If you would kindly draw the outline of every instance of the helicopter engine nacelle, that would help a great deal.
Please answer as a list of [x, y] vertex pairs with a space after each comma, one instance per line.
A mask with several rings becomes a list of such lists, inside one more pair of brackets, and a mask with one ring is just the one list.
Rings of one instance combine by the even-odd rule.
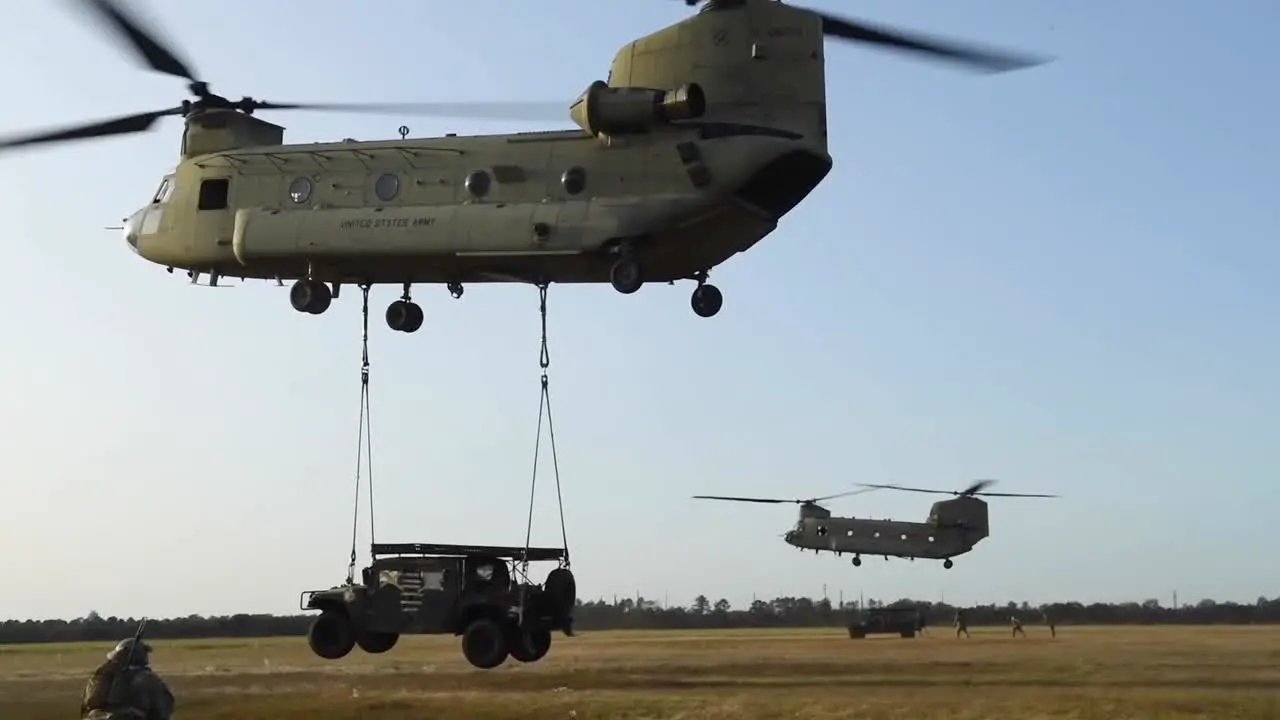
[[699, 118], [706, 112], [706, 98], [699, 84], [689, 83], [672, 90], [662, 90], [633, 87], [612, 87], [601, 81], [594, 81], [571, 107], [570, 116], [577, 125], [596, 136], [645, 133], [656, 127], [679, 121]]

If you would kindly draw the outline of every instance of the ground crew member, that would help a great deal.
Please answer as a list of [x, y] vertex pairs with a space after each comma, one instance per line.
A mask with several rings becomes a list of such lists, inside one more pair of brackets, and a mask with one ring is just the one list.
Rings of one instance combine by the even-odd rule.
[[956, 630], [956, 637], [959, 638], [962, 632], [967, 639], [969, 636], [969, 632], [967, 628], [967, 620], [963, 610], [957, 609], [955, 615], [954, 623]]
[[1051, 638], [1056, 638], [1056, 624], [1048, 612], [1047, 608], [1042, 608], [1042, 619], [1045, 625], [1047, 626], [1051, 633]]
[[1011, 614], [1010, 619], [1012, 630], [1012, 636], [1016, 637], [1020, 634], [1025, 638], [1025, 632], [1019, 619], [1015, 614]]
[[128, 638], [118, 643], [107, 655], [107, 661], [95, 670], [84, 691], [81, 708], [81, 720], [172, 720], [175, 699], [165, 682], [150, 669], [149, 662], [151, 647], [143, 641]]

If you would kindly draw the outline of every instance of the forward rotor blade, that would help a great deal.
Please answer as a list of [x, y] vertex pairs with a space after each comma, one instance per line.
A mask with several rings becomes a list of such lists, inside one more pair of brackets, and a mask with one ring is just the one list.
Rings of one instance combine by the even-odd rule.
[[373, 103], [290, 103], [254, 102], [253, 109], [274, 110], [308, 110], [386, 114], [408, 114], [420, 116], [479, 119], [505, 119], [551, 121], [569, 119], [569, 104], [562, 102], [533, 101], [525, 102], [483, 102], [438, 102], [393, 104]]
[[918, 34], [910, 34], [894, 29], [814, 11], [822, 19], [824, 35], [904, 51], [922, 54], [938, 59], [962, 63], [977, 69], [993, 73], [1004, 72], [1038, 65], [1048, 62], [1048, 58], [1038, 58], [1001, 51]]
[[771, 504], [777, 504], [795, 502], [800, 502], [794, 500], [757, 498], [747, 497], [723, 496], [698, 495], [692, 497], [695, 499], [705, 499], [727, 501], [745, 502]]
[[198, 82], [189, 65], [180, 60], [170, 48], [160, 40], [157, 34], [144, 29], [139, 21], [124, 10], [116, 0], [78, 0], [84, 8], [97, 16], [99, 23], [107, 25], [112, 33], [127, 43], [143, 60], [150, 68], [162, 73], [186, 79], [192, 82]]
[[860, 486], [875, 489], [891, 489], [905, 491], [934, 494], [943, 494], [956, 495], [961, 494], [957, 491], [950, 491], [930, 489], [919, 488], [889, 484], [859, 484]]
[[822, 497], [810, 499], [804, 502], [813, 503], [817, 503], [835, 499], [859, 495], [881, 489], [877, 487], [864, 487], [861, 489], [848, 491]]
[[58, 130], [44, 132], [17, 138], [0, 139], [0, 150], [26, 146], [96, 138], [143, 132], [151, 128], [163, 116], [181, 114], [181, 107], [164, 110], [119, 117]]
[[986, 494], [984, 493], [980, 492], [995, 484], [997, 481], [993, 479], [982, 479], [976, 481], [968, 487], [958, 493], [958, 494], [963, 495]]

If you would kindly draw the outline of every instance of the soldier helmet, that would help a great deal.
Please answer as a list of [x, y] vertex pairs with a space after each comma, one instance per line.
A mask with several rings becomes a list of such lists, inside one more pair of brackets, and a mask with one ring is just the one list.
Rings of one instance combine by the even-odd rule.
[[106, 656], [108, 660], [118, 660], [122, 662], [128, 661], [130, 665], [144, 667], [149, 664], [149, 657], [152, 647], [144, 641], [127, 638], [118, 643]]

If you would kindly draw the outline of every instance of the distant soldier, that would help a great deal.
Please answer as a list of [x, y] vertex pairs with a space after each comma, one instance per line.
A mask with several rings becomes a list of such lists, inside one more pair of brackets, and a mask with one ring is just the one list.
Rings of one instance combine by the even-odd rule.
[[81, 720], [171, 720], [174, 711], [175, 699], [165, 682], [150, 669], [149, 662], [151, 647], [143, 641], [128, 638], [118, 643], [107, 655], [107, 661], [95, 670], [84, 691], [81, 708]]
[[967, 620], [964, 611], [960, 609], [956, 609], [954, 622], [955, 626], [957, 639], [963, 633], [966, 638], [970, 637], [967, 627]]
[[1021, 634], [1025, 638], [1025, 633], [1020, 620], [1015, 614], [1010, 614], [1010, 620], [1012, 631], [1012, 636], [1016, 637]]
[[1046, 608], [1042, 608], [1042, 621], [1047, 626], [1051, 633], [1051, 638], [1056, 638], [1056, 623]]

